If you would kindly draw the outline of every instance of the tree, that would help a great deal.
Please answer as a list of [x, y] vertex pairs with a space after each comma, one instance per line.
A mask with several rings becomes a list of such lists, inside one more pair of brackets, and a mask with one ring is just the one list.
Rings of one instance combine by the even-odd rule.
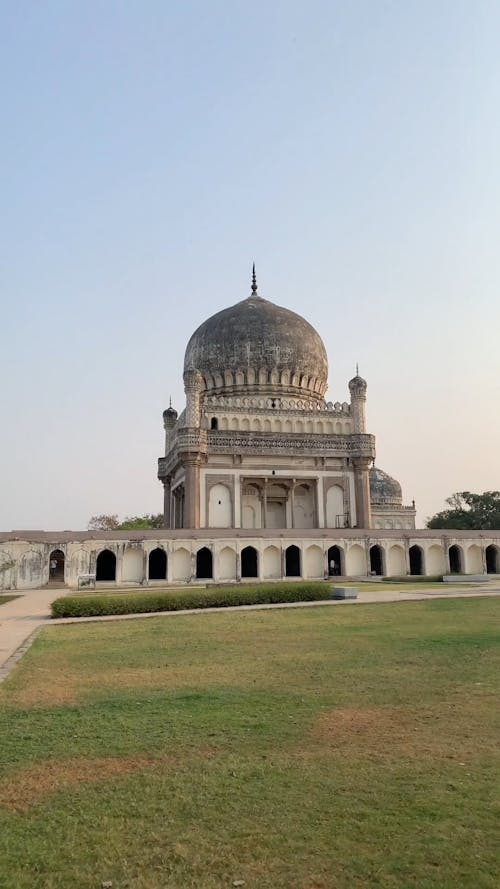
[[148, 529], [156, 529], [164, 527], [164, 517], [162, 513], [158, 514], [145, 514], [144, 516], [126, 517], [123, 522], [119, 524], [118, 528], [121, 530]]
[[488, 491], [478, 494], [465, 491], [456, 493], [445, 500], [449, 508], [439, 512], [427, 521], [427, 527], [433, 529], [482, 530], [500, 530], [500, 491]]
[[119, 526], [118, 515], [97, 515], [91, 517], [88, 524], [88, 530], [116, 530]]
[[89, 520], [88, 527], [89, 530], [133, 530], [154, 529], [163, 528], [163, 523], [164, 519], [163, 514], [146, 514], [142, 516], [126, 516], [123, 522], [119, 522], [118, 515], [104, 515], [94, 516]]

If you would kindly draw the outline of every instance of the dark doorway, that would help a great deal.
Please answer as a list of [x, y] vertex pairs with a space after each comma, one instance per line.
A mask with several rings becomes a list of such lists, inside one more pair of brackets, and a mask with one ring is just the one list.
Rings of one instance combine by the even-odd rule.
[[285, 555], [285, 576], [290, 577], [300, 577], [301, 573], [300, 566], [300, 551], [298, 547], [292, 544], [291, 546], [287, 547]]
[[373, 545], [370, 549], [370, 574], [378, 576], [382, 576], [383, 572], [383, 566], [382, 551], [380, 545]]
[[212, 552], [206, 547], [204, 547], [198, 551], [196, 557], [196, 579], [211, 579], [213, 576], [213, 565]]
[[337, 546], [331, 546], [328, 550], [328, 572], [330, 576], [337, 576], [342, 574], [342, 557], [340, 548]]
[[96, 564], [96, 581], [115, 581], [116, 577], [116, 557], [114, 553], [107, 549], [105, 549], [98, 554]]
[[211, 424], [210, 428], [213, 430], [218, 430], [218, 420], [216, 417], [212, 417], [211, 420]]
[[150, 580], [165, 580], [167, 577], [167, 557], [165, 551], [159, 547], [150, 552], [148, 562], [148, 576]]
[[256, 578], [258, 575], [258, 569], [257, 552], [255, 548], [251, 546], [246, 546], [241, 552], [241, 574], [242, 578]]
[[414, 545], [409, 548], [410, 575], [423, 575], [423, 554], [421, 549], [418, 545]]
[[456, 545], [452, 545], [449, 549], [449, 553], [450, 573], [462, 573], [462, 553], [460, 548]]
[[55, 582], [64, 582], [65, 556], [61, 549], [57, 549], [52, 551], [49, 558], [49, 580]]
[[486, 554], [486, 568], [488, 574], [499, 574], [499, 566], [498, 551], [497, 547], [493, 545], [486, 546], [485, 556]]

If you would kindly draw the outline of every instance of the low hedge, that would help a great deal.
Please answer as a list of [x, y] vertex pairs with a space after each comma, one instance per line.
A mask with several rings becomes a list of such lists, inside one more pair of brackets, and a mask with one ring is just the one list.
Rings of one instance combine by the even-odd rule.
[[52, 618], [101, 616], [183, 610], [258, 604], [291, 603], [305, 601], [318, 601], [331, 599], [331, 586], [323, 582], [303, 583], [284, 583], [210, 588], [203, 590], [192, 590], [161, 592], [144, 592], [119, 595], [68, 596], [57, 599], [51, 605]]
[[390, 583], [407, 583], [411, 584], [418, 583], [434, 583], [443, 581], [443, 574], [438, 575], [412, 575], [394, 576], [384, 577], [382, 581]]

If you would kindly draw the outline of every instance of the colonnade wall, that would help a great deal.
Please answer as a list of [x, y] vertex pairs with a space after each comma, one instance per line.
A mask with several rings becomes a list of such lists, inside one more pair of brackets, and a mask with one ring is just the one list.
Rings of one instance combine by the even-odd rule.
[[281, 432], [327, 434], [331, 435], [336, 434], [350, 435], [353, 431], [352, 420], [325, 418], [324, 414], [309, 416], [256, 416], [250, 413], [231, 414], [230, 412], [222, 414], [216, 410], [208, 412], [204, 418], [203, 426], [208, 429], [236, 431]]
[[99, 574], [105, 564], [107, 576], [99, 578], [108, 584], [131, 586], [167, 583], [214, 582], [238, 581], [249, 578], [268, 580], [284, 578], [322, 579], [333, 573], [352, 578], [365, 578], [375, 573], [388, 577], [402, 577], [413, 574], [436, 576], [452, 573], [471, 575], [500, 574], [500, 532], [470, 532], [467, 536], [438, 535], [417, 531], [408, 536], [388, 531], [367, 533], [352, 531], [329, 534], [262, 531], [255, 533], [231, 530], [224, 534], [157, 531], [127, 536], [127, 531], [112, 536], [100, 531], [99, 537], [63, 532], [59, 538], [54, 534], [30, 535], [30, 539], [9, 539], [7, 534], [0, 535], [0, 590], [39, 588], [51, 581], [51, 564], [57, 551], [62, 570], [60, 583], [75, 589], [81, 576]]

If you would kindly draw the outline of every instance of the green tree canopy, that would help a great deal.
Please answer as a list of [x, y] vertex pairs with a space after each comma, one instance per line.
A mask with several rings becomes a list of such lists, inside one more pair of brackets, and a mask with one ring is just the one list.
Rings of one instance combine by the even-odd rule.
[[484, 530], [500, 530], [500, 491], [488, 491], [478, 494], [465, 491], [456, 493], [445, 500], [449, 508], [439, 512], [427, 521], [427, 527], [433, 529]]
[[164, 517], [162, 513], [158, 514], [146, 514], [142, 516], [138, 516], [126, 517], [123, 522], [119, 524], [118, 528], [121, 530], [159, 529], [164, 527]]
[[163, 514], [146, 514], [142, 516], [128, 516], [120, 523], [117, 515], [100, 515], [91, 517], [88, 524], [88, 530], [130, 530], [157, 529], [163, 527]]

